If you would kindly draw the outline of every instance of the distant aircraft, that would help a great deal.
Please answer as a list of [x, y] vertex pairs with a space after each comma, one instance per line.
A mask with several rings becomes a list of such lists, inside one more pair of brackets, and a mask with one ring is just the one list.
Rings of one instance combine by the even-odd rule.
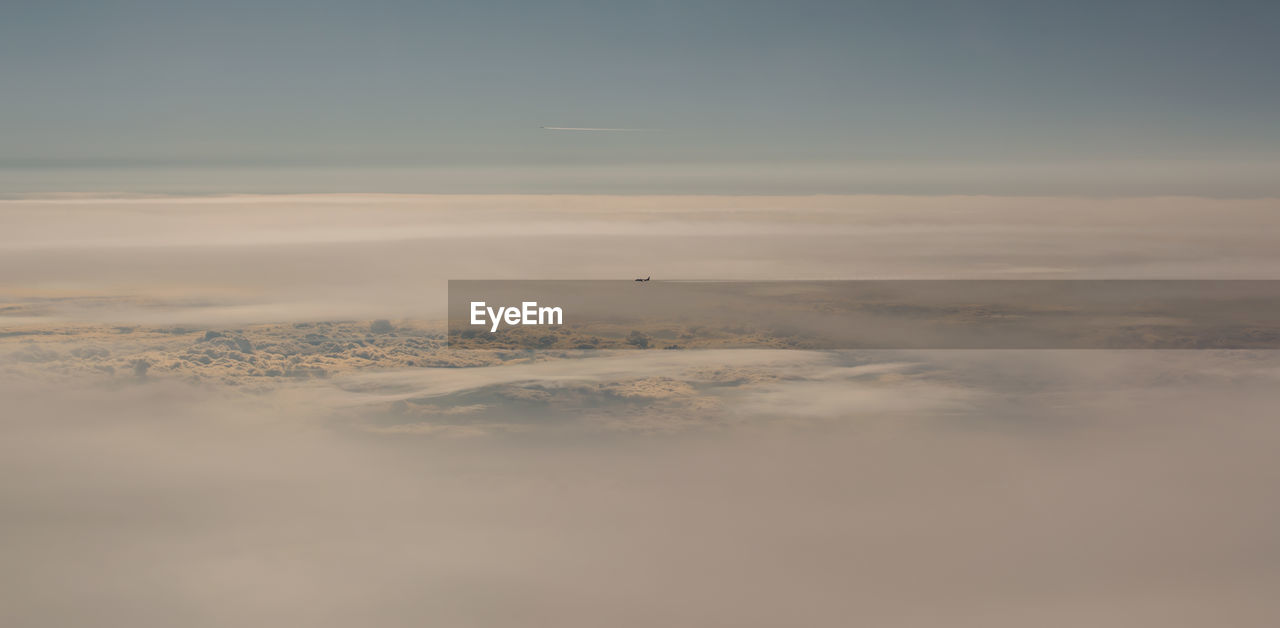
[[650, 276], [643, 279], [638, 278], [633, 281], [637, 282], [646, 282], [650, 281], [651, 276]]

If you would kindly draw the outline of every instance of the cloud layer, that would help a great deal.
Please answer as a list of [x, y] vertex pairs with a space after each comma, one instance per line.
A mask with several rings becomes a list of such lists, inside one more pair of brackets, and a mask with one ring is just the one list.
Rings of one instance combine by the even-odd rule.
[[1280, 510], [1276, 502], [1280, 356], [1263, 351], [653, 351], [609, 352], [441, 351], [445, 282], [448, 278], [761, 278], [982, 277], [1273, 278], [1280, 275], [1275, 204], [1270, 200], [836, 197], [503, 197], [285, 196], [193, 198], [59, 198], [0, 201], [0, 591], [0, 624], [37, 627], [94, 624], [141, 626], [761, 626], [1274, 626], [1280, 618]]
[[[1, 580], [10, 595], [0, 617], [17, 626], [105, 622], [142, 626], [268, 623], [497, 626], [806, 625], [1005, 626], [1270, 625], [1280, 612], [1271, 593], [1280, 582], [1273, 447], [1280, 366], [1273, 354], [1194, 352], [953, 352], [897, 355], [769, 353], [679, 354], [657, 352], [609, 359], [442, 371], [420, 369], [301, 382], [245, 398], [157, 378], [121, 388], [3, 384], [7, 410], [0, 450], [0, 490], [5, 506]], [[714, 430], [669, 430], [691, 420]]]

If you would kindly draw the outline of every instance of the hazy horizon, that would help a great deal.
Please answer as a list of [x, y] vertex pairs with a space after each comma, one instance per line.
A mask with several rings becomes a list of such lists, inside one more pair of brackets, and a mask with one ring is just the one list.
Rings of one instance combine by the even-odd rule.
[[[442, 3], [168, 2], [112, 0], [89, 5], [17, 1], [0, 27], [0, 79], [9, 87], [0, 117], [0, 194], [40, 191], [319, 192], [584, 192], [1120, 194], [1278, 196], [1280, 86], [1271, 67], [1280, 50], [1273, 29], [1280, 9], [1269, 3], [1128, 2], [1008, 3], [752, 2]], [[641, 128], [653, 131], [626, 133], [556, 132], [541, 127]]]

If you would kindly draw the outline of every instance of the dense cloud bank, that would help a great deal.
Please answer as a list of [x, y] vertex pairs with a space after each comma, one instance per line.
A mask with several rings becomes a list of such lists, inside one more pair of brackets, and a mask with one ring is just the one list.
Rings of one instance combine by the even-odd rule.
[[35, 626], [103, 622], [143, 626], [266, 623], [495, 626], [804, 625], [1000, 626], [1271, 625], [1280, 614], [1272, 593], [1280, 583], [1274, 455], [1280, 364], [1270, 352], [968, 352], [857, 354], [651, 352], [578, 360], [468, 369], [407, 369], [303, 381], [247, 397], [161, 378], [122, 387], [5, 384], [2, 460], [4, 624]]
[[283, 195], [277, 196], [0, 199], [0, 325], [25, 324], [36, 318], [129, 325], [219, 326], [304, 321], [443, 318], [447, 279], [759, 279], [993, 278], [1272, 279], [1280, 275], [1280, 260], [1274, 234], [1280, 231], [1280, 206], [1275, 199], [930, 197], [856, 196], [733, 197], [711, 196], [555, 196]]
[[914, 277], [1276, 278], [1280, 273], [1274, 200], [853, 197], [369, 197], [52, 198], [0, 201], [0, 624], [32, 627], [96, 624], [139, 626], [761, 626], [1275, 626], [1280, 620], [1279, 464], [1280, 354], [1263, 351], [805, 351], [455, 352], [442, 349], [445, 281], [451, 278], [847, 278]]

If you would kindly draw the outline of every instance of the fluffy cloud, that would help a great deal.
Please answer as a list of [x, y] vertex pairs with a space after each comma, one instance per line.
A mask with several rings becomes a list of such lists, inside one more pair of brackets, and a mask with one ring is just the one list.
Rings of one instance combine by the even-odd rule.
[[[247, 398], [159, 377], [119, 389], [45, 382], [0, 384], [7, 403], [0, 446], [0, 497], [5, 504], [0, 579], [12, 596], [0, 611], [4, 623], [35, 626], [103, 622], [137, 625], [264, 623], [505, 626], [538, 621], [561, 626], [703, 625], [709, 617], [738, 626], [833, 625], [854, 621], [911, 626], [1133, 626], [1269, 625], [1277, 615], [1275, 464], [1278, 357], [1266, 352], [938, 352], [934, 353], [654, 352], [495, 367], [365, 372], [301, 381]], [[707, 396], [738, 421], [692, 437], [678, 424], [707, 416], [662, 404]], [[649, 424], [648, 438], [598, 432], [628, 424]], [[370, 419], [399, 397], [399, 421]], [[525, 409], [540, 402], [550, 410], [535, 421]]]

